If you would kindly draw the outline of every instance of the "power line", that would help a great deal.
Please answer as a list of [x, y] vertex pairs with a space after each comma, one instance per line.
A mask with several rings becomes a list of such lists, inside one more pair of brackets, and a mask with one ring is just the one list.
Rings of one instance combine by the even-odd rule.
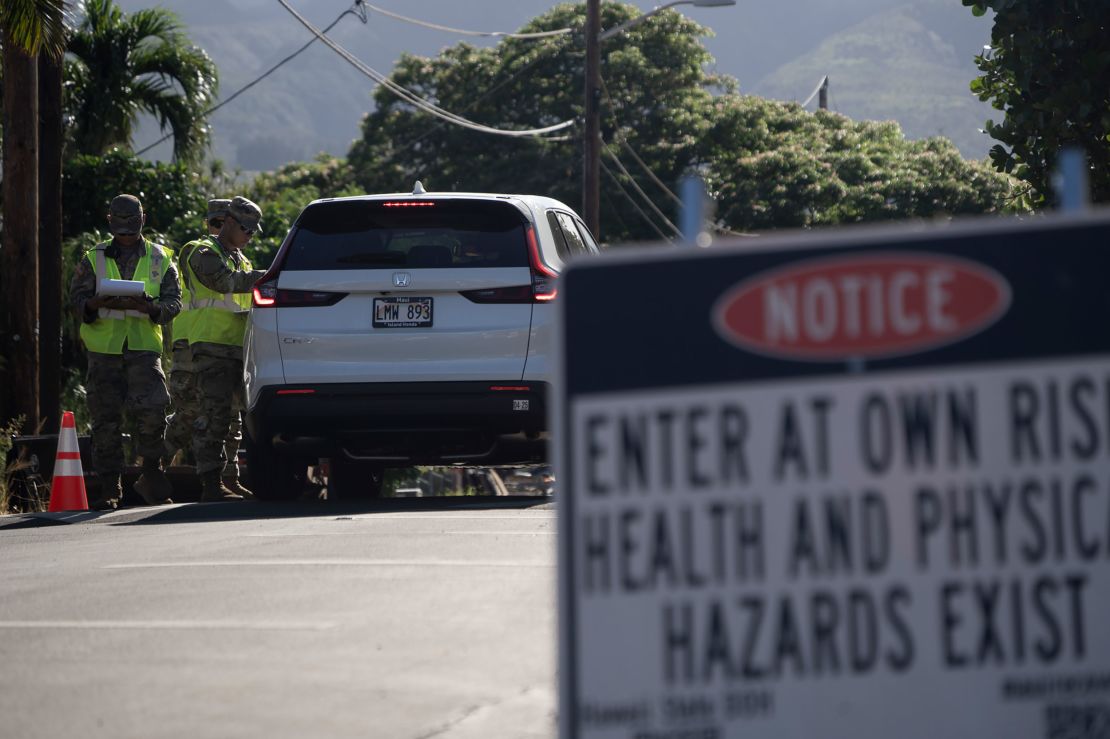
[[608, 211], [619, 223], [624, 232], [629, 232], [632, 230], [621, 214], [620, 209], [615, 204], [612, 198], [609, 197], [605, 188], [600, 188], [600, 195], [601, 201], [608, 209]]
[[521, 130], [500, 129], [471, 121], [441, 108], [392, 81], [386, 76], [370, 67], [311, 24], [284, 0], [278, 0], [281, 5], [312, 33], [361, 73], [404, 100], [432, 115], [459, 126], [486, 133], [515, 137], [526, 137], [539, 136], [564, 129], [575, 124], [574, 120], [568, 120], [546, 127]]
[[366, 7], [379, 13], [402, 21], [429, 28], [463, 35], [487, 37], [499, 37], [515, 39], [536, 39], [572, 33], [572, 28], [563, 28], [550, 31], [529, 33], [492, 32], [470, 31], [427, 22], [401, 15], [367, 3]]
[[[545, 49], [520, 68], [479, 95], [461, 109], [463, 113], [469, 111], [492, 94], [506, 85], [514, 81], [544, 59], [543, 53]], [[425, 139], [443, 129], [446, 124], [444, 121], [437, 121], [434, 125], [421, 134], [402, 146], [390, 152], [382, 163], [388, 163], [394, 161], [403, 154]], [[544, 141], [560, 141], [566, 139], [563, 137], [544, 137]], [[553, 44], [549, 49], [561, 50], [559, 46]]]
[[604, 80], [602, 80], [602, 89], [608, 104], [608, 108], [618, 142], [635, 160], [654, 183], [674, 202], [681, 208], [686, 206], [673, 191], [668, 188], [646, 163], [636, 153], [628, 143], [626, 138], [621, 131], [620, 124], [616, 116], [616, 106]]
[[618, 141], [622, 146], [634, 159], [657, 186], [673, 201], [680, 207], [685, 208], [684, 202], [660, 180], [651, 169], [636, 153], [627, 142], [624, 136], [618, 133]]
[[[648, 164], [639, 157], [627, 141], [620, 129], [620, 125], [616, 118], [615, 109], [612, 98], [603, 80], [602, 89], [609, 104], [609, 108], [618, 141], [623, 147], [637, 162], [652, 181], [681, 208], [686, 208], [685, 203], [658, 178]], [[720, 234], [732, 236], [753, 236], [753, 234], [740, 233], [716, 224], [711, 224], [712, 228]], [[635, 185], [635, 181], [612, 152], [607, 149], [605, 151], [615, 160], [629, 178]], [[653, 203], [641, 190], [645, 200], [650, 206], [658, 212]], [[669, 221], [660, 213], [661, 217], [674, 229], [674, 224]]]
[[[285, 57], [262, 74], [214, 106], [204, 111], [203, 116], [208, 116], [226, 105], [263, 80], [282, 66], [300, 54], [319, 39], [314, 37], [293, 53]], [[323, 33], [329, 31], [348, 14], [357, 15], [363, 23], [367, 23], [367, 17], [362, 0], [356, 0], [353, 6], [342, 13], [330, 24], [324, 29]], [[153, 143], [136, 152], [136, 157], [141, 155], [175, 135], [171, 131]]]
[[604, 160], [599, 160], [601, 170], [612, 180], [619, 190], [647, 224], [654, 230], [661, 240], [668, 241], [673, 240], [665, 234], [627, 192], [623, 185], [609, 167], [605, 164]]
[[670, 229], [678, 236], [682, 236], [681, 230], [671, 221], [666, 216], [655, 204], [651, 198], [643, 190], [628, 171], [619, 159], [607, 146], [603, 146], [603, 152], [609, 156], [628, 179], [632, 187], [640, 196], [643, 200]]

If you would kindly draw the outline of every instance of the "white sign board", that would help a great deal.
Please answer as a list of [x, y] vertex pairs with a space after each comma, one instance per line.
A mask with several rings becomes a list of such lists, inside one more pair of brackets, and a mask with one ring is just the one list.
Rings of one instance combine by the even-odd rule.
[[[952, 331], [943, 356], [936, 336], [900, 345], [893, 360], [881, 340], [838, 363], [835, 346], [767, 347], [764, 336], [738, 342], [724, 335], [721, 301], [750, 293], [768, 264], [745, 269], [753, 254], [689, 259], [690, 269], [718, 276], [718, 289], [688, 302], [712, 326], [701, 335], [749, 358], [729, 367], [719, 347], [700, 351], [696, 331], [669, 345], [691, 364], [714, 361], [718, 368], [684, 371], [657, 351], [667, 340], [666, 325], [642, 357], [647, 378], [606, 381], [623, 375], [635, 338], [606, 342], [595, 320], [576, 346], [574, 312], [565, 309], [566, 384], [561, 431], [562, 735], [647, 739], [731, 737], [1110, 737], [1110, 349], [1110, 328], [1096, 327], [1106, 338], [1076, 340], [1075, 351], [1042, 351], [1031, 327], [1026, 345], [1000, 349], [1029, 297], [1021, 270], [975, 249], [992, 240], [975, 231], [946, 242], [977, 275], [988, 274], [1002, 288], [975, 310], [961, 311], [960, 279], [891, 277], [909, 286], [885, 315], [926, 320], [932, 303], [936, 325]], [[788, 272], [843, 285], [844, 265], [863, 265], [861, 275], [877, 274], [874, 245], [819, 255], [780, 253], [773, 260], [775, 299], [790, 291]], [[634, 262], [620, 261], [568, 274], [566, 304], [589, 315], [590, 271], [632, 270]], [[653, 271], [662, 284], [676, 277], [675, 264], [648, 259], [629, 283], [650, 292]], [[824, 326], [831, 301], [810, 310], [813, 326]], [[880, 262], [898, 256], [888, 239]], [[1090, 334], [1094, 326], [1054, 330]]]

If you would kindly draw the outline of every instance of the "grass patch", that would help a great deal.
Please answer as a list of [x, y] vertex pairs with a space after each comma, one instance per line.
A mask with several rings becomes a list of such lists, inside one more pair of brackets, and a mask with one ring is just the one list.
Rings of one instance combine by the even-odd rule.
[[21, 416], [11, 420], [8, 424], [0, 429], [0, 514], [5, 514], [13, 512], [13, 502], [11, 498], [11, 485], [14, 475], [22, 469], [29, 467], [30, 463], [22, 459], [12, 459], [10, 466], [8, 458], [13, 445], [13, 437], [18, 435], [24, 424], [25, 417]]

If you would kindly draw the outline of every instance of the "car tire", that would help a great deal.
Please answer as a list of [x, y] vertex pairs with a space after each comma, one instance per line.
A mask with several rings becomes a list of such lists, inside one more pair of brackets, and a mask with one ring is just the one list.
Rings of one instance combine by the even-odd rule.
[[349, 459], [343, 455], [330, 458], [328, 484], [328, 499], [349, 500], [363, 500], [380, 498], [382, 494], [385, 469], [382, 464]]
[[243, 440], [247, 465], [246, 474], [248, 486], [259, 500], [268, 501], [286, 501], [295, 500], [303, 493], [307, 479], [307, 460], [294, 456], [276, 453], [272, 446], [258, 442], [251, 438], [250, 434], [245, 432]]

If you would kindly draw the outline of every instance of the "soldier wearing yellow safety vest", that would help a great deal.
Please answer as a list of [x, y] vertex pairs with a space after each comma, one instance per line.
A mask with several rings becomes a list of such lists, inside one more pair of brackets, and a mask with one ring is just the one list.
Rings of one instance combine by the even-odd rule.
[[[171, 503], [172, 488], [159, 463], [164, 449], [165, 412], [169, 399], [165, 376], [161, 366], [162, 326], [171, 322], [181, 309], [178, 273], [166, 249], [143, 238], [141, 231], [146, 220], [139, 199], [131, 195], [119, 195], [111, 201], [107, 222], [114, 239], [91, 248], [77, 264], [70, 288], [71, 302], [81, 322], [80, 337], [87, 351], [88, 369], [86, 389], [92, 424], [92, 462], [100, 483], [99, 495], [90, 504], [101, 510], [118, 508], [122, 500], [121, 472], [125, 461], [121, 439], [124, 407], [134, 423], [133, 448], [143, 458], [142, 475], [134, 488], [148, 504]], [[137, 280], [145, 284], [143, 296], [123, 297], [108, 295], [105, 280]]]
[[243, 344], [253, 285], [264, 275], [265, 270], [254, 270], [242, 249], [260, 227], [262, 213], [257, 205], [243, 197], [235, 197], [228, 206], [228, 215], [218, 235], [189, 254], [184, 267], [190, 291], [190, 312], [197, 312], [188, 333], [197, 382], [199, 410], [194, 427], [193, 447], [197, 471], [202, 483], [202, 501], [240, 500], [244, 498], [221, 483], [221, 473], [228, 459], [225, 443], [234, 417], [239, 417], [244, 408], [243, 375]]
[[[192, 464], [192, 444], [195, 423], [199, 412], [199, 397], [196, 387], [196, 374], [189, 342], [189, 332], [198, 314], [198, 310], [190, 310], [190, 293], [185, 265], [191, 252], [201, 246], [210, 246], [212, 238], [218, 235], [226, 218], [231, 199], [213, 199], [208, 201], [205, 223], [208, 236], [186, 243], [179, 251], [177, 257], [182, 285], [182, 311], [173, 321], [173, 363], [169, 378], [169, 391], [174, 412], [167, 418], [166, 443], [166, 460], [167, 466], [181, 450], [187, 463]], [[228, 461], [223, 471], [224, 484], [238, 494], [250, 493], [238, 482], [238, 469], [235, 459], [241, 437], [241, 425], [237, 417], [233, 417], [225, 445]]]

